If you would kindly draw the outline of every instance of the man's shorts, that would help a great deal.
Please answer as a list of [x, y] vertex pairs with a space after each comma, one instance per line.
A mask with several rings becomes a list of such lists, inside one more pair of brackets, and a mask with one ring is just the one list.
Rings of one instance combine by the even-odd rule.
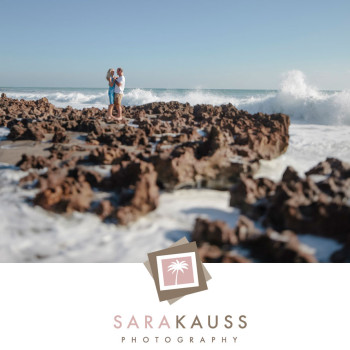
[[116, 105], [121, 105], [122, 100], [123, 96], [123, 94], [116, 94], [118, 93], [115, 94], [114, 103]]

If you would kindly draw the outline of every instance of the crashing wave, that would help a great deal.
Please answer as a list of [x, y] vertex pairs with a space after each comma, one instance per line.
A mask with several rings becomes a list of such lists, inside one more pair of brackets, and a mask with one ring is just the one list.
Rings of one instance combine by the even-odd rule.
[[[261, 112], [266, 113], [284, 113], [289, 115], [294, 122], [303, 122], [315, 124], [350, 125], [350, 91], [330, 92], [320, 91], [307, 83], [305, 75], [300, 71], [294, 70], [285, 74], [278, 91], [221, 90], [185, 89], [144, 89], [138, 88], [126, 89], [123, 101], [124, 105], [140, 105], [152, 102], [161, 102], [178, 101], [184, 103], [188, 102], [192, 105], [199, 104], [209, 104], [218, 105], [231, 103], [240, 109], [244, 109], [251, 113]], [[31, 91], [3, 90], [9, 97], [21, 99], [39, 99], [46, 96], [52, 104], [62, 107], [69, 105], [75, 108], [95, 107], [102, 108], [106, 107], [108, 102], [106, 89], [77, 89], [73, 91], [69, 89], [39, 89]]]

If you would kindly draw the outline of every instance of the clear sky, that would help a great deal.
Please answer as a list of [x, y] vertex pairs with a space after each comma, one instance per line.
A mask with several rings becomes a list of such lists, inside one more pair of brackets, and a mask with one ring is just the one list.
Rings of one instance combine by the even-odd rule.
[[175, 1], [159, 0], [125, 1], [25, 0], [0, 0], [1, 17], [0, 24], [0, 86], [101, 87], [105, 86], [105, 73], [109, 67], [123, 66], [129, 87], [202, 88], [277, 88], [282, 73], [292, 69], [302, 70], [314, 84], [323, 89], [350, 89], [350, 0], [288, 0], [218, 0], [214, 1], [180, 0]]

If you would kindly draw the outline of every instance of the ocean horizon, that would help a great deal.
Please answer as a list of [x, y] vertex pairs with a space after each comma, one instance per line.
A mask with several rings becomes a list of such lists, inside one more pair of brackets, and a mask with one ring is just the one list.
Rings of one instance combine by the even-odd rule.
[[[286, 74], [278, 89], [206, 89], [154, 88], [126, 87], [123, 100], [125, 106], [134, 106], [155, 102], [165, 102], [176, 101], [193, 105], [202, 104], [222, 105], [230, 103], [239, 109], [243, 109], [253, 114], [260, 112], [269, 114], [278, 113], [284, 113], [291, 117], [292, 122], [328, 125], [350, 125], [350, 90], [319, 90], [308, 83], [302, 71], [291, 71]], [[108, 104], [107, 85], [105, 88], [77, 87], [0, 87], [0, 93], [4, 93], [9, 97], [18, 99], [35, 100], [45, 97], [53, 104], [58, 107], [65, 107], [69, 106], [79, 109], [93, 107], [106, 108]]]

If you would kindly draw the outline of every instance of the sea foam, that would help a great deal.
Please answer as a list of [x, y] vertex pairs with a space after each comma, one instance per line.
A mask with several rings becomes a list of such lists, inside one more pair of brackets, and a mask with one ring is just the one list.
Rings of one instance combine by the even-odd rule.
[[337, 125], [350, 125], [350, 91], [332, 92], [322, 92], [307, 84], [305, 76], [301, 71], [292, 71], [285, 74], [285, 78], [282, 82], [279, 91], [274, 95], [255, 101], [239, 103], [237, 106], [240, 108], [245, 109], [251, 113], [261, 112], [270, 114], [273, 113], [284, 113], [290, 115], [293, 121], [299, 121], [316, 124]]
[[[126, 89], [123, 101], [124, 105], [140, 105], [153, 102], [161, 102], [178, 101], [184, 103], [188, 102], [192, 105], [199, 104], [207, 104], [218, 105], [231, 103], [240, 109], [246, 110], [250, 113], [284, 113], [290, 115], [292, 122], [331, 125], [350, 125], [350, 91], [321, 91], [309, 84], [303, 72], [295, 70], [286, 73], [281, 81], [279, 90], [244, 90], [166, 89], [146, 89], [138, 88]], [[107, 94], [107, 89], [49, 89], [41, 88], [23, 89], [19, 88], [11, 89], [1, 88], [0, 92], [5, 92], [9, 97], [21, 99], [33, 100], [47, 97], [51, 103], [62, 108], [69, 105], [75, 108], [95, 107], [102, 108], [106, 107], [108, 103]]]

